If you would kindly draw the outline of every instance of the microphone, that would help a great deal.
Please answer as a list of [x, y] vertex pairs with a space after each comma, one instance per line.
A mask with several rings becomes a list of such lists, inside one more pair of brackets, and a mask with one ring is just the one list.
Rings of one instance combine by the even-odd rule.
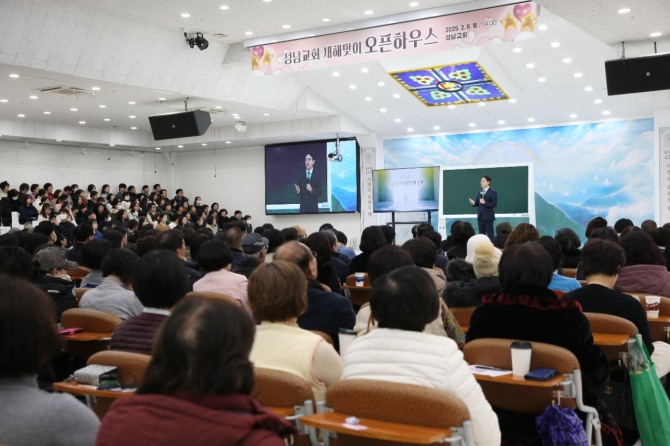
[[485, 192], [483, 191], [480, 192], [481, 198], [484, 198]]

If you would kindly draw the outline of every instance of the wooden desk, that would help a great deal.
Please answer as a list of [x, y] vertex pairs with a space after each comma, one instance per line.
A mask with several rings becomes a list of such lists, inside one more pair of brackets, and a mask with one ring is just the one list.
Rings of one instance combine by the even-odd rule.
[[620, 333], [596, 333], [592, 333], [595, 345], [599, 346], [604, 347], [610, 346], [617, 347], [625, 345], [628, 339], [630, 338], [628, 334]]
[[81, 342], [96, 341], [111, 340], [112, 332], [88, 332], [84, 331], [78, 333], [66, 335], [62, 335], [64, 340], [70, 342]]
[[511, 374], [494, 377], [486, 375], [473, 374], [477, 381], [493, 382], [503, 384], [519, 385], [535, 387], [558, 387], [565, 379], [562, 374], [559, 374], [555, 377], [547, 381], [539, 381], [527, 380], [522, 377], [515, 376]]
[[295, 412], [293, 408], [285, 407], [279, 407], [263, 406], [267, 409], [274, 414], [278, 416], [283, 418], [287, 416], [291, 416], [295, 414]]
[[361, 437], [406, 443], [421, 444], [429, 444], [441, 442], [445, 438], [451, 437], [452, 433], [450, 429], [442, 428], [434, 428], [381, 421], [364, 418], [359, 418], [360, 421], [358, 425], [368, 427], [364, 430], [356, 430], [348, 428], [344, 425], [346, 419], [349, 415], [342, 414], [331, 412], [325, 412], [316, 414], [304, 416], [299, 419], [302, 424], [333, 432]]
[[53, 389], [63, 392], [78, 394], [96, 397], [117, 399], [118, 398], [134, 395], [135, 391], [134, 390], [122, 391], [102, 390], [98, 390], [96, 386], [81, 384], [74, 382], [58, 382], [53, 384]]
[[655, 318], [647, 317], [648, 323], [663, 324], [670, 324], [670, 316], [666, 316], [660, 315]]

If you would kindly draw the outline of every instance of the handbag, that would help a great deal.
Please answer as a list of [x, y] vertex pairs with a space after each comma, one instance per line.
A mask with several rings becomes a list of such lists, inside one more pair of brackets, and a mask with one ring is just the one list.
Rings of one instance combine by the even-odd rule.
[[632, 368], [629, 372], [635, 413], [641, 441], [644, 446], [667, 446], [670, 442], [670, 401], [659, 379], [646, 347], [639, 334], [635, 336], [636, 346], [633, 356]]
[[536, 425], [538, 437], [541, 441], [543, 446], [588, 446], [588, 440], [581, 420], [571, 408], [565, 408], [553, 403], [547, 406], [542, 414], [536, 417]]
[[605, 402], [608, 410], [616, 422], [618, 426], [631, 430], [636, 430], [637, 427], [633, 405], [632, 392], [629, 378], [627, 370], [623, 370], [624, 374], [618, 375], [616, 379], [612, 374], [599, 393], [600, 398]]
[[80, 384], [85, 384], [99, 386], [102, 380], [109, 379], [118, 379], [118, 373], [115, 372], [117, 368], [116, 366], [108, 366], [95, 364], [91, 364], [74, 372], [73, 379]]

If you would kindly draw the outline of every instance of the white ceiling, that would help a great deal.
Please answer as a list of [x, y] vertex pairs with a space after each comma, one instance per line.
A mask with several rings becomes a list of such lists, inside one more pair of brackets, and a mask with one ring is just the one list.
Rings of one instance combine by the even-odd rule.
[[[475, 50], [477, 58], [515, 101], [499, 101], [482, 106], [426, 107], [408, 93], [388, 75], [388, 71], [469, 60], [472, 50], [467, 55], [456, 51], [338, 67], [339, 77], [334, 77], [330, 68], [255, 79], [246, 86], [273, 82], [273, 89], [299, 92], [288, 106], [249, 104], [237, 97], [190, 97], [189, 108], [202, 107], [221, 111], [212, 115], [214, 129], [202, 138], [185, 142], [185, 150], [199, 150], [204, 140], [212, 147], [235, 147], [335, 135], [318, 132], [253, 132], [252, 129], [335, 115], [359, 123], [363, 131], [343, 130], [343, 134], [394, 136], [449, 132], [461, 132], [652, 115], [654, 110], [670, 108], [669, 91], [607, 97], [603, 61], [620, 56], [620, 41], [627, 42], [627, 56], [651, 55], [656, 40], [658, 52], [670, 52], [670, 3], [666, 0], [543, 0], [538, 25], [547, 25], [534, 40], [488, 46]], [[419, 0], [417, 7], [409, 7], [409, 0], [202, 0], [195, 2], [172, 0], [68, 0], [68, 5], [99, 13], [142, 22], [177, 34], [203, 32], [211, 44], [202, 56], [232, 58], [235, 52], [244, 52], [241, 43], [245, 40], [295, 32], [315, 32], [328, 27], [464, 2], [459, 1]], [[147, 116], [183, 109], [186, 96], [183, 91], [155, 90], [140, 86], [105, 81], [103, 76], [85, 78], [32, 67], [27, 64], [0, 64], [0, 100], [0, 119], [10, 122], [28, 121], [150, 134]], [[56, 85], [101, 88], [93, 94], [68, 96], [38, 91]], [[232, 130], [236, 120], [245, 120], [251, 130], [246, 136]], [[306, 94], [319, 99], [319, 106], [301, 105]], [[631, 8], [630, 14], [620, 15], [616, 11], [623, 7]], [[155, 144], [147, 137], [147, 144], [136, 144], [149, 150]], [[649, 34], [655, 31], [663, 32], [662, 37], [651, 39]], [[470, 2], [474, 10], [482, 2]], [[19, 74], [19, 79], [10, 79], [9, 74]], [[0, 40], [10, 37], [0, 31]], [[212, 37], [217, 32], [227, 37]], [[181, 18], [186, 11], [191, 17]]]

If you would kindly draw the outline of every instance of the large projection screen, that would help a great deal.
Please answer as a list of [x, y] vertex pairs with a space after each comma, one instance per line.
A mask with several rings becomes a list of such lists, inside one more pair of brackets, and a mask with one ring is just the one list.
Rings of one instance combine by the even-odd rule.
[[440, 173], [440, 205], [439, 212], [441, 218], [476, 218], [476, 208], [469, 204], [468, 198], [476, 199], [476, 195], [482, 190], [479, 186], [482, 176], [487, 175], [492, 178], [491, 187], [497, 192], [498, 203], [495, 209], [496, 218], [503, 217], [528, 217], [531, 224], [535, 224], [535, 212], [533, 170], [532, 164], [527, 164], [503, 165], [483, 165], [450, 167], [442, 166]]

